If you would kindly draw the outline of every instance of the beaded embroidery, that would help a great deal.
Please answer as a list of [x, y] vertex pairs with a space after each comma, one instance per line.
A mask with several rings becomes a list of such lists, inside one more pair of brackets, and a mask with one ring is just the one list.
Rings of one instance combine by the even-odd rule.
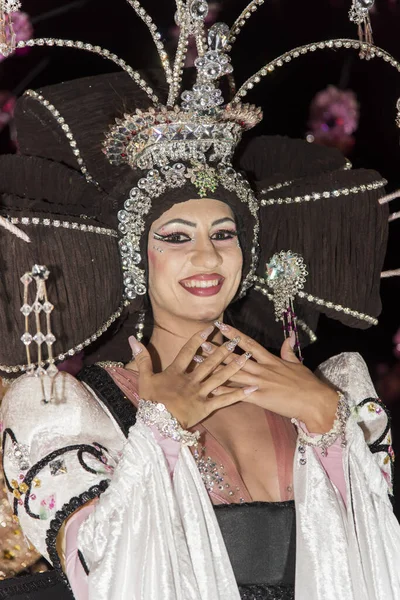
[[[202, 479], [208, 493], [211, 494], [215, 493], [219, 495], [226, 494], [231, 497], [240, 492], [240, 488], [238, 487], [233, 488], [226, 480], [226, 475], [224, 466], [222, 464], [218, 465], [211, 457], [207, 455], [205, 447], [196, 447], [193, 451], [193, 456]], [[241, 496], [238, 502], [242, 503], [245, 501]]]

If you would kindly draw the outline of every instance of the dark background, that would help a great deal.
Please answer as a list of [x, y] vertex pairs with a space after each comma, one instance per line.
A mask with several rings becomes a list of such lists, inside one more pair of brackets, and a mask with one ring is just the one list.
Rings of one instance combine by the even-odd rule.
[[[350, 158], [355, 166], [375, 168], [389, 181], [388, 192], [400, 187], [400, 162], [399, 131], [395, 125], [395, 104], [400, 95], [400, 73], [381, 60], [360, 61], [356, 51], [323, 51], [301, 58], [266, 78], [247, 100], [262, 105], [265, 117], [258, 133], [286, 134], [293, 137], [305, 137], [310, 101], [316, 93], [330, 84], [354, 90], [360, 103], [360, 125], [355, 135], [356, 143]], [[265, 63], [295, 46], [336, 37], [357, 37], [356, 26], [347, 19], [351, 0], [266, 0], [241, 33], [232, 52], [232, 57], [237, 83], [241, 83]], [[157, 65], [157, 56], [147, 29], [124, 0], [90, 0], [70, 3], [63, 0], [24, 0], [22, 9], [34, 20], [35, 37], [63, 37], [98, 44], [116, 53], [135, 68], [144, 68]], [[318, 342], [306, 351], [306, 357], [312, 365], [335, 353], [345, 350], [358, 351], [365, 357], [384, 399], [391, 405], [395, 429], [399, 429], [395, 446], [400, 452], [400, 376], [385, 399], [387, 387], [384, 380], [398, 368], [398, 362], [393, 353], [393, 336], [399, 327], [400, 278], [393, 278], [382, 282], [383, 310], [379, 326], [365, 331], [351, 330], [335, 322], [321, 319]], [[98, 57], [75, 50], [36, 48], [24, 57], [13, 57], [0, 64], [0, 89], [14, 91], [39, 63], [45, 67], [29, 83], [28, 87], [34, 88], [83, 76], [115, 70], [114, 64]], [[376, 10], [372, 17], [375, 42], [400, 59], [400, 4], [392, 0], [376, 0]], [[144, 4], [172, 48], [173, 41], [169, 31], [173, 26], [174, 4], [171, 0], [144, 0]], [[399, 236], [400, 220], [392, 224], [385, 269], [400, 267]], [[246, 4], [246, 0], [224, 0], [218, 19], [231, 24]], [[0, 133], [0, 152], [9, 151], [8, 129]], [[69, 12], [43, 18], [46, 13], [52, 13], [70, 5]], [[391, 211], [400, 210], [400, 200], [392, 202]]]

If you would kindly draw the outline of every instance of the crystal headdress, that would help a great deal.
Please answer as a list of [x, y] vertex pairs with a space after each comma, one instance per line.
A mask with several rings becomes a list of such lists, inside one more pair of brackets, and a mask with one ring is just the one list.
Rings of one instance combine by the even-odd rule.
[[[169, 189], [179, 188], [190, 182], [200, 196], [211, 195], [218, 185], [232, 192], [248, 207], [253, 223], [253, 236], [246, 250], [252, 257], [250, 269], [244, 274], [241, 295], [250, 287], [266, 293], [265, 280], [259, 281], [256, 274], [259, 238], [260, 205], [265, 215], [276, 204], [295, 204], [326, 197], [327, 190], [316, 191], [315, 198], [307, 192], [302, 196], [288, 194], [275, 198], [273, 186], [261, 191], [259, 202], [248, 182], [232, 168], [232, 157], [243, 132], [257, 124], [262, 117], [261, 110], [253, 106], [243, 104], [243, 99], [267, 75], [303, 56], [321, 50], [350, 49], [370, 58], [380, 58], [400, 71], [400, 64], [384, 51], [362, 40], [342, 39], [319, 42], [292, 50], [262, 67], [235, 92], [229, 53], [244, 24], [264, 0], [252, 0], [231, 27], [218, 22], [207, 33], [203, 22], [209, 6], [205, 0], [177, 0], [177, 22], [180, 28], [179, 42], [174, 60], [170, 61], [161, 38], [152, 20], [137, 0], [126, 0], [148, 27], [157, 49], [168, 86], [167, 98], [162, 101], [140, 74], [113, 53], [100, 47], [78, 41], [43, 38], [18, 43], [15, 47], [44, 46], [69, 47], [97, 54], [121, 67], [147, 96], [152, 104], [151, 108], [138, 110], [119, 119], [105, 132], [104, 153], [110, 163], [117, 166], [129, 166], [140, 171], [139, 180], [126, 196], [123, 208], [118, 212], [119, 246], [124, 276], [124, 297], [126, 302], [146, 293], [146, 277], [140, 247], [147, 217], [156, 200]], [[40, 94], [31, 91], [27, 94], [42, 105], [56, 120], [70, 142], [80, 171], [90, 185], [99, 186], [84, 161], [71, 129], [55, 106]], [[198, 53], [196, 61], [197, 78], [193, 88], [182, 91], [182, 76], [189, 36], [195, 37]], [[218, 81], [225, 77], [230, 79], [231, 97], [225, 105]], [[304, 297], [320, 311], [322, 299], [299, 290], [295, 299]], [[262, 271], [277, 251], [289, 252], [290, 247], [282, 246], [272, 251], [260, 267]], [[9, 37], [2, 38], [0, 29], [0, 51], [12, 51]], [[355, 319], [366, 321], [368, 315], [352, 310]], [[4, 0], [0, 4], [4, 15], [10, 11], [9, 3]], [[332, 193], [335, 197], [343, 192], [339, 188]], [[265, 297], [273, 301], [273, 295], [269, 291]], [[336, 303], [338, 314], [344, 308]], [[12, 11], [19, 3], [14, 0]]]

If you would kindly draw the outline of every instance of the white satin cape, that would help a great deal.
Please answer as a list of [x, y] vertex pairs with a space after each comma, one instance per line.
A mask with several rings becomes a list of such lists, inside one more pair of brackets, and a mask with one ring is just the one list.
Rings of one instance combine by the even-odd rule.
[[[240, 600], [239, 592], [213, 509], [194, 461], [188, 449], [182, 447], [172, 482], [162, 452], [149, 429], [138, 422], [131, 430], [122, 456], [109, 487], [102, 495], [94, 511], [80, 528], [78, 544], [89, 568], [89, 600]], [[346, 393], [353, 410], [347, 429], [347, 446], [344, 452], [344, 466], [347, 490], [347, 510], [331, 483], [313, 450], [307, 449], [307, 465], [300, 466], [297, 455], [294, 462], [294, 484], [297, 524], [296, 573], [295, 600], [400, 600], [400, 527], [393, 513], [388, 494], [388, 484], [384, 474], [385, 457], [379, 452], [372, 454], [367, 444], [379, 439], [385, 414], [374, 410], [374, 403], [356, 406], [367, 398], [377, 398], [365, 364], [358, 354], [341, 354], [320, 366], [320, 374]]]

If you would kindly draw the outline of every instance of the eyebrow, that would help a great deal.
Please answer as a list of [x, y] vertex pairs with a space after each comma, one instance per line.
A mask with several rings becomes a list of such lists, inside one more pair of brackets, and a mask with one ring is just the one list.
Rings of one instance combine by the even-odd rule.
[[[163, 224], [160, 228], [163, 228], [169, 225], [174, 224], [181, 224], [196, 228], [196, 223], [194, 223], [190, 221], [183, 219], [177, 218], [169, 221]], [[212, 223], [212, 226], [218, 225], [224, 222], [229, 221], [235, 224], [236, 224], [234, 220], [230, 217], [224, 217], [219, 219], [218, 219]]]

